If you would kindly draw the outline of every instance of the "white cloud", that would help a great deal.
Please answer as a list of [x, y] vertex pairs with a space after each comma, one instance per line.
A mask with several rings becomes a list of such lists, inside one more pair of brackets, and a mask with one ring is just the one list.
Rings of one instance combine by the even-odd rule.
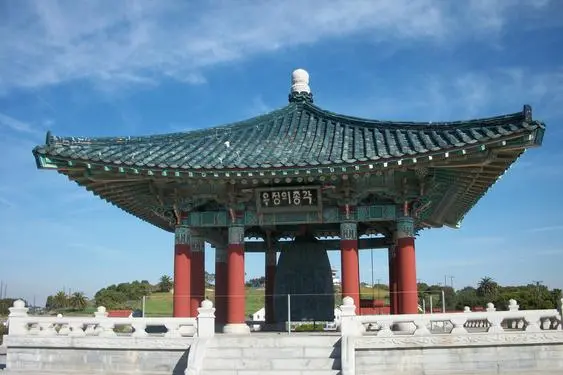
[[0, 126], [5, 127], [11, 130], [18, 132], [32, 134], [38, 135], [36, 134], [42, 133], [36, 129], [28, 123], [24, 122], [12, 117], [2, 113], [0, 113]]
[[534, 233], [552, 231], [563, 231], [563, 225], [555, 225], [553, 226], [548, 226], [533, 228], [530, 229], [526, 232]]
[[2, 5], [5, 12], [0, 31], [0, 56], [11, 56], [0, 64], [0, 92], [18, 88], [37, 88], [82, 79], [89, 80], [104, 88], [120, 85], [157, 84], [164, 76], [194, 84], [206, 82], [202, 70], [213, 65], [244, 59], [258, 54], [328, 38], [360, 34], [375, 41], [394, 41], [408, 40], [441, 43], [476, 37], [486, 40], [503, 30], [517, 11], [522, 21], [545, 10], [549, 2], [505, 1], [498, 0], [472, 1], [464, 8], [447, 1], [419, 0], [335, 0], [330, 2], [322, 0], [277, 2], [253, 0], [221, 1], [210, 3], [123, 1], [102, 1], [92, 2], [64, 1], [22, 1]]
[[8, 208], [14, 208], [15, 206], [15, 204], [9, 200], [4, 198], [0, 196], [0, 205], [3, 205]]
[[[340, 99], [340, 103], [330, 103], [329, 107], [337, 111], [342, 108], [359, 116], [384, 119], [395, 119], [421, 121], [452, 121], [498, 115], [520, 111], [525, 103], [533, 106], [533, 117], [548, 122], [563, 114], [563, 65], [550, 71], [535, 71], [528, 68], [516, 67], [506, 67], [481, 71], [443, 72], [438, 75], [424, 75], [411, 77], [400, 92], [391, 95], [382, 88], [361, 101], [355, 99], [350, 102]], [[550, 133], [557, 130], [549, 128]]]

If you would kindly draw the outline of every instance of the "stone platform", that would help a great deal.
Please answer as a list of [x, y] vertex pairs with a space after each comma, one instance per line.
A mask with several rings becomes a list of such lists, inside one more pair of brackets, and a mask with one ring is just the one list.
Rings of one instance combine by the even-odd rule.
[[[182, 375], [254, 375], [263, 374], [286, 375], [347, 375], [362, 374], [423, 375], [556, 374], [563, 373], [563, 336], [561, 312], [555, 309], [520, 311], [515, 301], [511, 301], [508, 311], [499, 311], [490, 303], [485, 312], [356, 316], [352, 298], [346, 297], [342, 306], [340, 332], [320, 333], [259, 332], [248, 334], [215, 334], [213, 309], [207, 300], [196, 318], [108, 318], [102, 309], [93, 317], [30, 317], [21, 303], [10, 310], [9, 335], [4, 336], [7, 353], [5, 374], [14, 375], [47, 374]], [[152, 333], [155, 326], [162, 327], [158, 334]]]

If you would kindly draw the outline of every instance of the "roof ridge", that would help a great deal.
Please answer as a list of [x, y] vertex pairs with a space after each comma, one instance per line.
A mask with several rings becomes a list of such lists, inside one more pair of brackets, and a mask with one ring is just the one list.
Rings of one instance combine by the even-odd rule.
[[264, 123], [261, 120], [274, 116], [283, 112], [289, 112], [289, 108], [300, 107], [303, 103], [301, 102], [295, 102], [260, 115], [251, 118], [222, 125], [213, 126], [206, 128], [197, 129], [178, 132], [135, 136], [114, 136], [92, 137], [62, 136], [57, 136], [48, 131], [46, 135], [46, 145], [49, 146], [59, 143], [66, 144], [87, 144], [144, 143], [151, 140], [158, 141], [172, 139], [176, 140], [180, 137], [183, 139], [198, 138], [202, 136], [211, 135], [212, 131], [227, 130], [232, 131], [232, 129], [245, 129], [249, 127], [256, 126], [256, 122]]
[[317, 115], [331, 117], [334, 121], [347, 123], [350, 125], [369, 125], [394, 128], [415, 127], [419, 130], [421, 126], [431, 129], [442, 129], [449, 126], [459, 128], [474, 127], [478, 125], [484, 126], [498, 125], [498, 122], [505, 122], [510, 119], [522, 121], [531, 121], [531, 106], [525, 105], [523, 111], [507, 114], [489, 117], [485, 117], [473, 119], [452, 121], [427, 122], [417, 121], [404, 121], [382, 120], [372, 119], [340, 114], [335, 112], [329, 111], [311, 103], [304, 103], [308, 110], [316, 113]]

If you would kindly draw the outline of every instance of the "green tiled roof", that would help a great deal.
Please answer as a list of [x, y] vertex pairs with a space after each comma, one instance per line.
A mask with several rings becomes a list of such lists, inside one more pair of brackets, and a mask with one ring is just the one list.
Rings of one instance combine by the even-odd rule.
[[282, 108], [264, 115], [230, 125], [189, 132], [139, 137], [95, 138], [61, 137], [48, 134], [46, 144], [35, 148], [34, 152], [39, 166], [43, 166], [39, 159], [43, 157], [136, 168], [167, 169], [201, 171], [267, 169], [346, 165], [368, 162], [384, 162], [435, 154], [527, 135], [533, 133], [535, 143], [541, 143], [544, 126], [541, 122], [532, 120], [530, 107], [525, 106], [523, 111], [508, 115], [467, 121], [440, 123], [425, 123], [378, 121], [358, 118], [328, 112], [307, 101], [295, 101]]
[[[229, 179], [231, 183], [257, 187], [272, 183], [322, 183], [327, 178], [335, 180], [338, 173], [343, 181], [352, 176], [362, 192], [370, 187], [370, 177], [384, 176], [387, 170], [424, 174], [424, 170], [430, 170], [431, 179], [425, 186], [423, 194], [415, 183], [413, 189], [399, 188], [396, 182], [386, 185], [387, 193], [402, 195], [395, 203], [408, 198], [418, 201], [415, 210], [419, 210], [418, 225], [434, 227], [445, 225], [455, 226], [509, 167], [527, 148], [541, 144], [545, 128], [545, 124], [532, 119], [531, 107], [526, 106], [519, 112], [507, 115], [459, 122], [427, 123], [379, 121], [346, 116], [323, 110], [312, 103], [312, 94], [305, 92], [292, 92], [289, 105], [267, 114], [229, 125], [188, 132], [152, 136], [103, 138], [61, 137], [48, 133], [45, 145], [34, 148], [33, 152], [39, 168], [55, 169], [103, 199], [144, 220], [166, 230], [175, 229], [169, 218], [171, 204], [182, 199], [200, 199], [190, 196], [217, 196], [228, 192], [222, 183]], [[199, 207], [206, 202], [193, 201], [190, 205]], [[210, 179], [220, 183], [206, 183]], [[360, 174], [368, 179], [360, 179]]]

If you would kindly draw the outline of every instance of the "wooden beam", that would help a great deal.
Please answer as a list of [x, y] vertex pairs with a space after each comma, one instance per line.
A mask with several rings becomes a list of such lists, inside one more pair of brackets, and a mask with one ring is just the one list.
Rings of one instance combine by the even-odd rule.
[[[372, 249], [387, 248], [391, 245], [392, 239], [385, 237], [381, 238], [359, 239], [359, 249]], [[327, 250], [340, 250], [340, 239], [326, 239], [324, 240], [319, 240], [315, 243], [320, 247], [323, 247]], [[245, 242], [245, 252], [265, 252], [266, 248], [264, 242]], [[288, 251], [293, 245], [293, 241], [280, 241], [277, 245], [277, 251]]]

